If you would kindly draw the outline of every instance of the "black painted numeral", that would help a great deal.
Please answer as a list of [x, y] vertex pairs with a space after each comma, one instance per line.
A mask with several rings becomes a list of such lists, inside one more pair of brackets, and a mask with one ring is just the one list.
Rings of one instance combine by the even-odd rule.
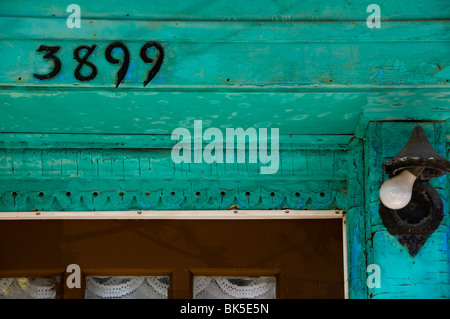
[[[83, 45], [76, 48], [73, 52], [73, 57], [79, 63], [74, 72], [75, 78], [80, 81], [85, 82], [93, 80], [98, 74], [97, 68], [93, 63], [88, 60], [98, 46], [94, 45], [90, 46]], [[148, 64], [152, 63], [154, 65], [147, 72], [146, 77], [143, 82], [144, 87], [148, 85], [155, 77], [162, 65], [165, 55], [163, 46], [160, 43], [152, 41], [147, 43], [140, 48], [140, 57], [144, 62]], [[114, 64], [121, 64], [117, 74], [115, 84], [116, 89], [124, 80], [130, 64], [130, 52], [126, 45], [120, 42], [113, 42], [105, 49], [105, 57], [108, 62]], [[39, 74], [33, 73], [34, 77], [41, 80], [47, 80], [53, 78], [61, 71], [62, 65], [61, 61], [56, 55], [61, 48], [60, 46], [52, 46], [40, 45], [36, 52], [48, 52], [42, 57], [48, 61], [51, 60], [53, 63], [53, 70], [47, 74]], [[123, 57], [120, 59], [114, 57], [112, 53], [115, 48], [119, 48], [123, 53]], [[87, 76], [81, 73], [83, 66], [90, 67], [90, 72]], [[154, 48], [153, 52], [157, 51], [154, 57], [149, 57], [149, 49]], [[85, 50], [84, 56], [80, 57], [81, 50]]]
[[[154, 63], [151, 69], [147, 72], [147, 76], [143, 83], [145, 87], [156, 75], [160, 69], [163, 62], [164, 56], [164, 50], [161, 44], [160, 44], [156, 42], [148, 42], [141, 48], [140, 52], [140, 56], [142, 60], [146, 63]], [[148, 49], [154, 47], [158, 52], [155, 59], [148, 57], [147, 52]]]
[[59, 46], [52, 46], [40, 45], [36, 52], [49, 52], [43, 56], [44, 59], [52, 61], [54, 65], [53, 69], [50, 73], [46, 74], [43, 75], [34, 73], [33, 76], [38, 79], [43, 80], [47, 80], [52, 78], [56, 76], [60, 71], [62, 66], [61, 61], [58, 57], [54, 55], [62, 48]]
[[105, 57], [107, 61], [113, 64], [119, 64], [121, 61], [117, 59], [112, 56], [112, 50], [116, 48], [120, 48], [123, 52], [124, 56], [123, 55], [123, 60], [120, 68], [117, 73], [117, 76], [115, 84], [116, 84], [116, 88], [122, 83], [128, 70], [128, 69], [130, 62], [130, 54], [128, 49], [123, 43], [119, 42], [117, 42], [110, 44], [106, 49], [105, 53]]
[[[77, 80], [84, 82], [89, 81], [95, 78], [97, 74], [97, 67], [86, 59], [90, 58], [89, 57], [94, 51], [96, 47], [96, 45], [95, 44], [90, 47], [88, 46], [80, 46], [75, 49], [73, 53], [74, 57], [75, 60], [79, 63], [77, 67], [74, 72], [74, 75]], [[82, 75], [81, 72], [83, 65], [84, 65], [88, 66], [91, 70], [90, 74], [86, 76]], [[82, 58], [81, 59], [79, 55], [81, 50], [86, 50], [86, 52]]]

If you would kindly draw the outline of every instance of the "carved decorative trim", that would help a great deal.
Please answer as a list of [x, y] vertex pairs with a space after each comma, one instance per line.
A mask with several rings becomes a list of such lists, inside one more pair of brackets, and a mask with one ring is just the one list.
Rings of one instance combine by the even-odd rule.
[[345, 209], [347, 197], [346, 181], [319, 181], [303, 182], [299, 181], [283, 182], [272, 181], [263, 185], [242, 182], [218, 181], [205, 184], [180, 180], [176, 181], [159, 182], [130, 180], [126, 181], [111, 180], [103, 182], [85, 180], [70, 183], [62, 181], [49, 183], [37, 181], [30, 181], [12, 182], [7, 185], [0, 185], [0, 211], [76, 211], [161, 210], [175, 209], [186, 210], [209, 209], [215, 210], [228, 209], [232, 207], [239, 209], [293, 209], [297, 210], [308, 209], [324, 210]]

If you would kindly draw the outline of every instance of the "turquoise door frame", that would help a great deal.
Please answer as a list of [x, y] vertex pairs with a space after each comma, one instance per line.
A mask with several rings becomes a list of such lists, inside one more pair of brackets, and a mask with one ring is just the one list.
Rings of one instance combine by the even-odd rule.
[[[279, 1], [261, 0], [244, 8], [239, 0], [217, 1], [175, 2], [169, 8], [163, 0], [147, 2], [76, 1], [81, 9], [81, 28], [68, 28], [67, 3], [44, 0], [36, 4], [32, 1], [3, 1], [0, 5], [0, 112], [0, 212], [25, 211], [166, 210], [284, 209], [341, 209], [346, 212], [349, 298], [449, 298], [449, 226], [450, 188], [448, 175], [432, 181], [444, 202], [445, 217], [441, 225], [414, 258], [383, 227], [378, 212], [379, 188], [386, 177], [380, 165], [402, 149], [414, 125], [421, 125], [437, 151], [448, 159], [450, 144], [450, 71], [448, 1], [414, 2], [409, 1], [381, 2], [381, 28], [370, 29], [366, 23], [368, 3], [361, 1]], [[260, 175], [260, 163], [174, 163], [171, 156], [173, 130], [179, 128], [193, 129], [194, 120], [202, 120], [204, 128], [268, 128], [278, 128], [280, 133], [280, 165], [276, 174]], [[143, 84], [153, 66], [139, 52], [150, 42], [159, 42], [165, 50], [162, 65], [148, 84]], [[373, 288], [367, 287], [368, 265], [379, 265], [381, 285]], [[56, 62], [44, 58], [45, 52], [37, 52], [41, 46], [51, 47], [62, 68], [56, 76], [50, 74]], [[129, 50], [129, 61], [121, 83], [117, 82], [119, 66], [112, 57], [122, 60], [124, 50]], [[145, 52], [155, 61], [158, 55], [154, 48]], [[51, 79], [41, 79], [32, 74], [48, 74]], [[95, 66], [96, 72], [92, 79], [80, 80], [91, 75]]]
[[366, 234], [367, 242], [366, 247], [367, 263], [379, 265], [381, 273], [381, 287], [368, 289], [368, 297], [373, 298], [403, 299], [419, 298], [426, 299], [430, 298], [437, 299], [450, 297], [449, 273], [449, 235], [450, 179], [448, 175], [432, 180], [431, 184], [435, 187], [444, 203], [444, 218], [438, 229], [431, 235], [415, 257], [411, 257], [407, 249], [398, 242], [396, 237], [390, 235], [382, 223], [378, 212], [379, 202], [379, 186], [389, 177], [381, 170], [381, 164], [388, 159], [394, 157], [405, 145], [414, 126], [419, 125], [425, 130], [427, 137], [438, 152], [448, 158], [450, 146], [449, 133], [449, 122], [433, 121], [429, 122], [374, 122], [369, 125], [366, 138], [365, 152], [366, 160], [365, 170], [366, 180]]

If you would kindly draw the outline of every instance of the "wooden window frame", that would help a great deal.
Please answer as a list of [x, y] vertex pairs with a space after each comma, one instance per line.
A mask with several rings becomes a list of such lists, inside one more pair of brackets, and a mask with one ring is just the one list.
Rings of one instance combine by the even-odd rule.
[[[198, 220], [237, 220], [256, 219], [260, 220], [283, 219], [342, 219], [344, 282], [344, 298], [348, 299], [349, 295], [348, 282], [348, 261], [346, 215], [343, 210], [233, 210], [177, 211], [173, 210], [165, 211], [152, 211], [139, 210], [135, 211], [67, 211], [45, 212], [7, 212], [0, 214], [0, 220], [79, 220], [88, 219], [92, 220], [119, 219], [129, 219]], [[60, 276], [61, 282], [57, 290], [57, 298], [70, 299], [85, 299], [86, 276], [168, 276], [172, 279], [173, 269], [135, 269], [125, 272], [119, 269], [107, 269], [100, 271], [96, 269], [84, 269], [81, 273], [81, 289], [69, 289], [65, 283], [69, 274], [49, 269], [35, 269], [27, 271], [8, 270], [2, 272], [4, 277], [49, 277]], [[213, 269], [193, 268], [188, 270], [191, 276], [190, 288], [192, 299], [192, 281], [194, 276], [250, 276], [275, 276], [278, 282], [279, 270], [257, 269]], [[169, 285], [168, 299], [172, 297], [171, 285]]]

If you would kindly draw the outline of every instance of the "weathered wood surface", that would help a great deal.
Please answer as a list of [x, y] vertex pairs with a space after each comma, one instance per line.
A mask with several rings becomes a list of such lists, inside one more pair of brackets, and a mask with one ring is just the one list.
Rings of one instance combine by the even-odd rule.
[[13, 211], [48, 210], [113, 210], [119, 206], [123, 209], [227, 209], [235, 204], [242, 209], [277, 209], [287, 208], [332, 209], [346, 206], [346, 167], [348, 159], [344, 151], [319, 150], [283, 151], [280, 155], [280, 169], [276, 174], [261, 176], [259, 172], [260, 163], [186, 164], [174, 165], [170, 155], [170, 150], [127, 150], [75, 149], [52, 150], [20, 149], [6, 149], [1, 151], [0, 162], [1, 172], [0, 176], [3, 210]]
[[[175, 127], [189, 127], [195, 119], [202, 118], [207, 126], [224, 128], [232, 126], [279, 127], [283, 134], [354, 134], [362, 112], [371, 120], [417, 119], [443, 120], [450, 117], [448, 84], [450, 73], [448, 21], [385, 21], [381, 29], [368, 29], [364, 21], [269, 22], [177, 21], [139, 21], [94, 19], [86, 21], [81, 29], [70, 29], [65, 26], [65, 19], [2, 17], [0, 59], [5, 62], [0, 67], [0, 92], [6, 112], [0, 121], [0, 129], [6, 132], [142, 134], [169, 134]], [[156, 77], [144, 89], [142, 82], [149, 67], [138, 56], [141, 45], [152, 40], [159, 41], [165, 48], [165, 60]], [[124, 82], [115, 88], [115, 78], [118, 67], [106, 61], [104, 54], [106, 45], [122, 39], [130, 50], [131, 60]], [[73, 58], [73, 51], [77, 46], [94, 44], [98, 46], [88, 60], [98, 67], [97, 77], [88, 82], [76, 81], [73, 73], [78, 63]], [[37, 80], [32, 73], [46, 74], [51, 66], [36, 50], [41, 44], [62, 46], [57, 56], [62, 60], [62, 71], [51, 80]], [[81, 71], [90, 72], [85, 66]]]
[[[330, 0], [326, 1], [316, 0], [297, 1], [287, 0], [258, 0], [249, 5], [244, 5], [240, 0], [184, 1], [172, 1], [168, 7], [166, 0], [154, 0], [150, 2], [134, 1], [125, 2], [116, 0], [109, 1], [107, 5], [103, 2], [93, 2], [89, 0], [79, 0], [75, 2], [81, 6], [86, 18], [103, 18], [125, 20], [190, 20], [263, 21], [318, 21], [332, 20], [336, 21], [347, 20], [365, 20], [367, 16], [366, 9], [369, 3], [363, 1], [343, 0]], [[437, 0], [430, 0], [425, 3], [419, 0], [398, 0], [394, 2], [383, 1], [378, 4], [382, 7], [382, 20], [422, 20], [447, 19], [450, 6], [447, 1]], [[67, 18], [66, 8], [68, 3], [50, 0], [32, 1], [22, 1], [22, 5], [18, 6], [15, 0], [3, 0], [0, 9], [0, 16], [39, 17], [48, 17]]]
[[[279, 128], [282, 135], [353, 135], [361, 118], [361, 113], [375, 120], [432, 120], [449, 118], [450, 112], [448, 104], [450, 93], [445, 89], [403, 90], [394, 90], [358, 92], [326, 91], [316, 92], [270, 92], [260, 91], [232, 93], [218, 92], [146, 92], [71, 90], [66, 91], [37, 88], [23, 90], [6, 87], [0, 93], [4, 113], [0, 119], [0, 131], [7, 133], [34, 133], [133, 134], [171, 134], [172, 130], [179, 127], [193, 128], [194, 120], [203, 119], [204, 130], [209, 127], [225, 128], [248, 127]], [[64, 138], [58, 135], [55, 139]]]
[[[254, 22], [158, 22], [136, 21], [131, 28], [128, 21], [90, 20], [79, 30], [70, 29], [65, 26], [65, 19], [50, 19], [22, 18], [0, 18], [2, 46], [0, 53], [1, 61], [10, 61], [13, 56], [16, 63], [2, 65], [0, 84], [31, 85], [106, 87], [114, 87], [113, 74], [117, 71], [117, 66], [107, 62], [104, 56], [105, 47], [119, 38], [130, 49], [131, 63], [122, 87], [142, 87], [142, 83], [149, 66], [139, 58], [139, 49], [148, 41], [158, 41], [164, 46], [165, 56], [162, 68], [150, 85], [156, 88], [197, 87], [298, 86], [331, 85], [356, 87], [370, 85], [446, 85], [450, 75], [450, 61], [448, 57], [449, 25], [448, 21], [402, 22], [383, 22], [383, 28], [376, 31], [369, 29], [365, 22], [258, 23]], [[74, 79], [73, 71], [78, 64], [73, 58], [73, 50], [80, 45], [94, 45], [98, 45], [89, 59], [99, 70], [97, 77], [87, 83], [81, 83]], [[45, 73], [49, 65], [36, 50], [40, 44], [62, 46], [57, 56], [61, 58], [63, 69], [55, 79], [42, 81], [32, 77], [32, 72]]]
[[[448, 158], [450, 150], [450, 63], [449, 2], [437, 0], [381, 2], [382, 26], [379, 30], [366, 28], [367, 3], [343, 0], [321, 1], [262, 0], [243, 6], [241, 1], [176, 1], [167, 6], [167, 1], [76, 1], [82, 9], [82, 29], [66, 28], [66, 3], [46, 0], [21, 2], [6, 0], [0, 6], [0, 211], [42, 210], [163, 209], [226, 209], [233, 205], [243, 209], [345, 209], [347, 222], [349, 298], [449, 298], [449, 177], [434, 181], [445, 203], [446, 219], [414, 259], [381, 225], [378, 213], [378, 191], [384, 177], [380, 164], [401, 149], [414, 124], [422, 124], [437, 150]], [[280, 168], [277, 174], [261, 177], [258, 164], [196, 164], [176, 166], [170, 159], [170, 133], [177, 127], [191, 128], [196, 119], [202, 119], [205, 127], [280, 128]], [[165, 48], [165, 60], [156, 77], [144, 88], [142, 82], [149, 67], [139, 57], [139, 49], [150, 40], [159, 41]], [[75, 61], [72, 53], [77, 46], [94, 44], [98, 46], [88, 60], [98, 67], [98, 76], [88, 83], [74, 80]], [[123, 83], [116, 89], [114, 83], [118, 66], [105, 61], [105, 48], [114, 41], [123, 41], [130, 50], [131, 62]], [[41, 44], [62, 46], [57, 56], [62, 60], [61, 73], [53, 79], [44, 82], [33, 77], [33, 72], [46, 73], [50, 66], [36, 50]], [[381, 266], [381, 288], [368, 289], [366, 267], [373, 262]]]
[[379, 205], [379, 186], [387, 177], [381, 169], [381, 164], [386, 160], [396, 155], [407, 141], [414, 126], [420, 124], [424, 129], [433, 146], [443, 155], [448, 155], [448, 145], [445, 140], [445, 129], [441, 123], [391, 123], [373, 123], [369, 126], [367, 164], [366, 178], [371, 182], [367, 184], [366, 200], [368, 239], [367, 253], [369, 257], [368, 263], [377, 263], [381, 269], [381, 287], [368, 289], [370, 298], [404, 299], [415, 298], [450, 298], [449, 273], [449, 252], [448, 248], [449, 232], [449, 177], [445, 176], [432, 181], [432, 185], [436, 188], [444, 202], [445, 217], [441, 225], [430, 237], [414, 258], [410, 256], [406, 248], [399, 243], [396, 237], [390, 235], [385, 228], [378, 213]]

